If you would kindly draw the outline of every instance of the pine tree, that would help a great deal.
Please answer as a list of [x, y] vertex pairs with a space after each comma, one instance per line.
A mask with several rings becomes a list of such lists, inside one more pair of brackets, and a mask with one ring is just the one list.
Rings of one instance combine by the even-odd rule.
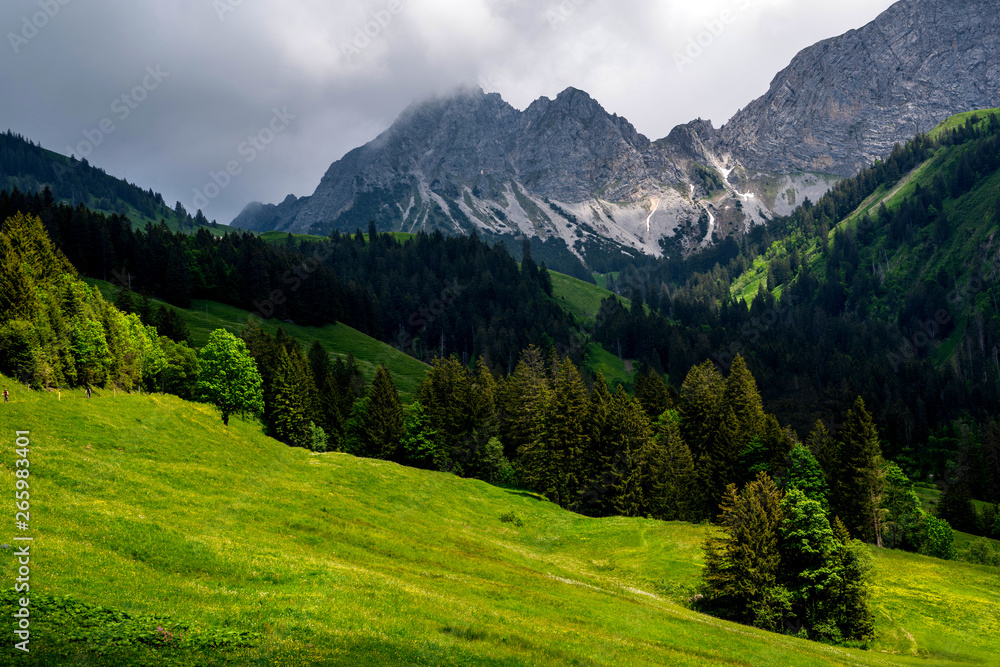
[[581, 496], [573, 508], [578, 511], [595, 516], [605, 516], [614, 513], [610, 494], [612, 487], [616, 481], [614, 466], [616, 456], [615, 445], [611, 432], [612, 424], [612, 396], [609, 391], [603, 375], [599, 370], [589, 397], [588, 416], [588, 430], [589, 444], [585, 453], [584, 480]]
[[973, 504], [967, 481], [964, 477], [960, 477], [946, 487], [937, 505], [937, 516], [945, 520], [956, 530], [963, 532], [977, 532], [977, 512]]
[[498, 410], [500, 422], [499, 429], [501, 440], [504, 445], [505, 455], [515, 463], [522, 450], [535, 442], [541, 434], [541, 417], [544, 413], [551, 394], [551, 383], [539, 349], [532, 345], [524, 350], [513, 374], [504, 379], [499, 388]]
[[684, 441], [688, 444], [696, 461], [711, 451], [721, 416], [721, 408], [725, 386], [722, 376], [709, 360], [698, 366], [692, 367], [682, 385], [680, 393], [679, 410], [681, 418], [681, 430]]
[[303, 373], [286, 349], [279, 348], [278, 359], [273, 380], [273, 402], [271, 420], [272, 435], [277, 439], [296, 447], [309, 448], [312, 441], [312, 422], [308, 396], [303, 389], [305, 379]]
[[840, 517], [853, 535], [864, 537], [866, 541], [875, 541], [878, 537], [874, 518], [876, 509], [873, 503], [873, 486], [876, 482], [881, 452], [877, 429], [860, 396], [845, 418], [845, 423], [838, 437], [835, 461], [830, 473], [833, 478], [831, 493], [831, 504], [836, 515]]
[[737, 355], [732, 364], [726, 381], [723, 397], [723, 404], [733, 410], [738, 428], [736, 445], [741, 449], [754, 437], [761, 435], [764, 427], [765, 417], [762, 402], [756, 382], [746, 365], [741, 355]]
[[654, 517], [666, 520], [692, 521], [698, 519], [702, 502], [693, 460], [690, 450], [682, 438], [676, 413], [667, 411], [658, 420], [655, 428], [656, 456], [650, 461], [651, 479], [648, 504], [650, 513]]
[[836, 464], [836, 443], [829, 431], [821, 420], [817, 420], [806, 441], [806, 445], [821, 468], [829, 486], [832, 481], [833, 468]]
[[380, 365], [376, 371], [367, 397], [368, 403], [362, 424], [362, 432], [369, 456], [386, 460], [398, 460], [397, 453], [403, 433], [403, 414], [398, 392], [393, 383], [390, 372], [385, 365]]
[[317, 413], [318, 425], [323, 428], [333, 446], [337, 446], [341, 439], [343, 421], [347, 415], [341, 414], [337, 399], [337, 388], [330, 356], [319, 340], [315, 340], [309, 348], [308, 356], [309, 368], [317, 394]]
[[622, 516], [638, 516], [642, 514], [646, 506], [643, 496], [643, 488], [649, 486], [649, 480], [644, 479], [644, 473], [649, 471], [648, 461], [651, 456], [654, 442], [649, 421], [640, 403], [632, 397], [631, 398], [620, 384], [614, 395], [611, 407], [610, 436], [617, 452], [613, 468], [616, 479], [612, 489], [612, 505], [616, 514]]
[[721, 511], [719, 522], [725, 533], [720, 537], [710, 536], [705, 543], [705, 566], [702, 589], [706, 601], [705, 606], [724, 618], [771, 629], [778, 629], [782, 602], [773, 595], [780, 572], [779, 538], [783, 513], [781, 507], [782, 494], [769, 477], [762, 472], [756, 480], [738, 492], [735, 485], [729, 485], [719, 506]]
[[589, 431], [588, 398], [586, 388], [573, 362], [568, 357], [557, 363], [551, 398], [546, 407], [538, 438], [530, 445], [524, 448], [521, 454], [523, 478], [535, 490], [543, 493], [555, 502], [565, 506], [576, 501], [584, 481], [585, 452], [589, 444]]
[[668, 388], [661, 375], [650, 367], [636, 377], [635, 390], [635, 397], [643, 407], [649, 419], [655, 421], [669, 408], [673, 407], [670, 398]]

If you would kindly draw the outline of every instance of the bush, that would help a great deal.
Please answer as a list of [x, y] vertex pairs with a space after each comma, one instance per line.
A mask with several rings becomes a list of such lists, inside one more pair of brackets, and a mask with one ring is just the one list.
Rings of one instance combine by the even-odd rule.
[[1000, 548], [994, 543], [984, 538], [980, 538], [973, 541], [969, 546], [961, 555], [961, 560], [974, 564], [1000, 567]]
[[510, 523], [517, 527], [521, 527], [524, 525], [522, 520], [512, 511], [504, 513], [500, 515], [500, 521], [504, 523]]

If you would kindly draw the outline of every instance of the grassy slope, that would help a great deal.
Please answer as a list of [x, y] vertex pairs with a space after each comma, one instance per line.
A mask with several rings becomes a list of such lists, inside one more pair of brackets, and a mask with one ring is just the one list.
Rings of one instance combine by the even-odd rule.
[[[580, 323], [593, 324], [602, 301], [609, 297], [615, 297], [626, 307], [631, 308], [630, 301], [611, 292], [604, 288], [564, 274], [550, 271], [553, 288], [553, 298]], [[609, 385], [622, 384], [629, 385], [632, 375], [626, 369], [624, 362], [615, 355], [607, 351], [598, 343], [590, 343], [588, 365], [593, 372], [602, 372]]]
[[[378, 365], [384, 363], [390, 370], [403, 402], [409, 402], [415, 394], [429, 366], [397, 350], [342, 323], [320, 327], [307, 327], [290, 324], [271, 319], [261, 322], [264, 328], [273, 333], [280, 327], [299, 341], [306, 350], [317, 338], [331, 354], [342, 356], [353, 353], [368, 381], [372, 378]], [[190, 328], [196, 348], [205, 345], [212, 330], [223, 328], [238, 333], [247, 323], [250, 313], [244, 310], [212, 301], [194, 300], [190, 310], [176, 308]], [[106, 299], [114, 299], [114, 288], [110, 283], [88, 279], [87, 282], [98, 285]]]
[[[568, 312], [580, 321], [593, 321], [599, 311], [601, 303], [604, 299], [615, 296], [613, 293], [603, 288], [563, 274], [550, 271], [553, 289], [553, 298]], [[631, 307], [629, 300], [622, 297], [617, 297], [619, 301], [627, 307]]]
[[[236, 420], [227, 430], [212, 409], [167, 396], [100, 395], [88, 402], [79, 391], [56, 395], [27, 392], [14, 386], [13, 403], [2, 406], [4, 430], [30, 429], [35, 593], [61, 594], [137, 614], [163, 614], [213, 627], [227, 626], [261, 632], [261, 644], [244, 659], [255, 664], [350, 665], [472, 664], [679, 665], [873, 665], [918, 664], [905, 654], [920, 651], [923, 665], [989, 662], [1000, 648], [997, 570], [891, 552], [876, 553], [879, 573], [875, 600], [881, 637], [873, 652], [847, 651], [740, 627], [695, 614], [674, 602], [687, 596], [699, 573], [704, 527], [639, 519], [587, 519], [526, 494], [383, 462], [288, 448], [262, 436], [257, 426]], [[0, 494], [13, 495], [13, 447], [3, 447]], [[10, 551], [0, 551], [0, 577], [10, 582], [16, 563]], [[524, 526], [499, 522], [501, 512], [515, 511]], [[45, 619], [36, 619], [34, 640], [44, 643]]]

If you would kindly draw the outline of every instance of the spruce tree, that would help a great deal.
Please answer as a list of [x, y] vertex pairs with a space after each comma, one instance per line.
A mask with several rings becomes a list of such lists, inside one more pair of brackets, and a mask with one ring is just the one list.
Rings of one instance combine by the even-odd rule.
[[836, 464], [836, 443], [829, 431], [821, 420], [817, 420], [805, 443], [819, 465], [829, 486], [832, 481], [833, 468]]
[[275, 438], [293, 446], [309, 448], [312, 438], [312, 423], [307, 394], [302, 390], [304, 378], [300, 368], [295, 363], [286, 349], [280, 347], [274, 378], [271, 431]]
[[940, 498], [937, 507], [937, 516], [945, 520], [957, 531], [972, 533], [977, 532], [977, 513], [972, 501], [968, 483], [964, 477], [959, 477], [947, 486]]
[[585, 455], [589, 442], [589, 431], [588, 398], [586, 388], [578, 371], [570, 359], [566, 358], [557, 363], [551, 398], [546, 407], [537, 439], [522, 450], [521, 459], [524, 480], [535, 489], [559, 504], [566, 506], [576, 501], [583, 484]]
[[648, 504], [651, 515], [664, 520], [692, 521], [699, 518], [702, 502], [700, 497], [701, 489], [697, 482], [693, 459], [690, 450], [682, 438], [676, 413], [667, 410], [655, 425], [656, 455], [650, 462], [651, 480]]
[[603, 375], [599, 370], [589, 397], [588, 416], [588, 430], [589, 444], [585, 453], [584, 482], [581, 495], [574, 507], [577, 511], [596, 516], [604, 516], [614, 513], [610, 493], [616, 480], [614, 469], [616, 453], [611, 431], [612, 425], [612, 396], [609, 391]]
[[707, 361], [702, 364], [691, 368], [681, 387], [679, 406], [682, 436], [690, 448], [696, 460], [709, 453], [712, 448], [721, 416], [721, 406], [726, 383], [712, 362]]
[[404, 432], [403, 410], [389, 371], [384, 365], [380, 365], [376, 371], [367, 395], [356, 402], [345, 425], [345, 450], [358, 456], [396, 461], [400, 461], [400, 445]]
[[651, 456], [651, 451], [655, 443], [649, 421], [640, 403], [632, 397], [619, 385], [613, 397], [611, 408], [610, 436], [617, 452], [613, 466], [615, 477], [615, 482], [612, 488], [612, 504], [616, 514], [622, 516], [640, 516], [646, 507], [643, 495], [643, 488], [649, 486], [649, 480], [644, 479], [644, 473], [650, 469], [647, 463]]
[[761, 434], [764, 427], [765, 416], [759, 391], [754, 378], [748, 369], [741, 355], [736, 355], [725, 382], [725, 388], [723, 396], [723, 404], [733, 409], [739, 428], [739, 445], [742, 447], [754, 437]]
[[661, 375], [650, 367], [637, 376], [635, 386], [635, 397], [643, 407], [650, 421], [655, 421], [662, 415], [665, 410], [672, 407], [668, 388]]
[[873, 503], [874, 486], [878, 478], [878, 469], [881, 453], [877, 429], [862, 399], [858, 397], [848, 414], [838, 438], [834, 465], [829, 473], [833, 480], [831, 492], [831, 504], [835, 514], [839, 516], [853, 535], [862, 537], [867, 541], [877, 540], [876, 523], [873, 519], [876, 509]]
[[538, 437], [540, 430], [540, 417], [549, 398], [551, 383], [540, 352], [533, 344], [524, 350], [513, 373], [503, 380], [498, 389], [498, 405], [499, 431], [506, 455], [510, 460], [515, 460], [520, 449], [533, 443]]
[[724, 531], [722, 535], [708, 537], [705, 544], [705, 566], [702, 589], [705, 599], [705, 606], [724, 618], [773, 630], [778, 628], [782, 603], [773, 596], [780, 572], [780, 557], [779, 544], [781, 523], [784, 517], [781, 505], [782, 494], [768, 475], [761, 473], [755, 481], [748, 484], [740, 491], [732, 484], [728, 486], [720, 504], [719, 522]]

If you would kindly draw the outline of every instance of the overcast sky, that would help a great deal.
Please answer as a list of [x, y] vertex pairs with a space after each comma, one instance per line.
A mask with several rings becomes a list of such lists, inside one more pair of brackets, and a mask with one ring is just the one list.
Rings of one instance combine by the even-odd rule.
[[[609, 111], [624, 116], [650, 139], [662, 138], [676, 125], [701, 116], [719, 125], [766, 90], [773, 76], [802, 48], [866, 24], [893, 3], [889, 0], [840, 0], [833, 2], [770, 0], [374, 0], [5, 0], [0, 5], [0, 130], [9, 128], [58, 152], [87, 156], [91, 163], [193, 209], [196, 200], [209, 218], [226, 224], [250, 201], [278, 202], [288, 194], [310, 195], [329, 165], [351, 149], [375, 138], [410, 103], [473, 80], [521, 109], [540, 96], [553, 97], [569, 85], [587, 91]], [[198, 202], [195, 195], [231, 162], [239, 174]]]

